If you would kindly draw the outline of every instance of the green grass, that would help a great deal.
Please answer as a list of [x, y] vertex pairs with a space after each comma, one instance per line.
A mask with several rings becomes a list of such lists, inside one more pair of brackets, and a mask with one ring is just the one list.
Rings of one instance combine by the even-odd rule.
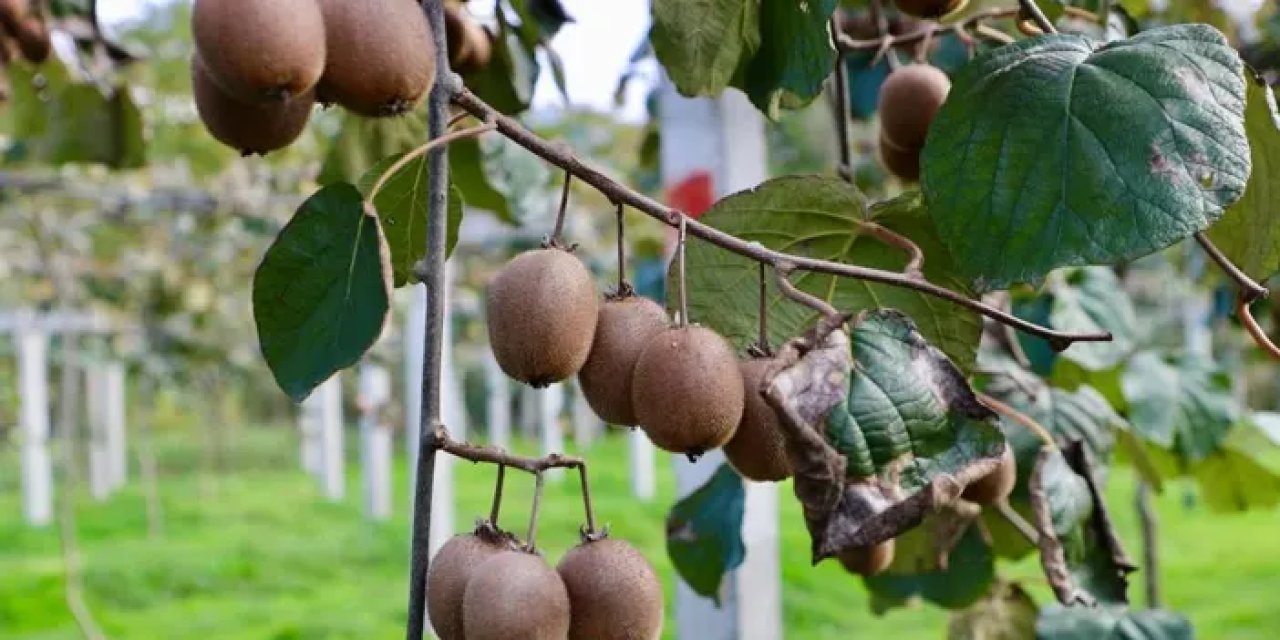
[[[358, 477], [352, 473], [347, 502], [333, 505], [318, 498], [314, 483], [297, 469], [294, 436], [288, 429], [239, 429], [225, 459], [235, 464], [236, 473], [201, 479], [196, 434], [174, 434], [162, 442], [164, 537], [148, 541], [144, 501], [136, 484], [101, 505], [85, 500], [77, 509], [88, 603], [112, 639], [225, 639], [392, 638], [402, 634], [407, 534], [404, 468], [397, 468], [397, 518], [387, 523], [369, 523], [360, 515]], [[1280, 575], [1280, 511], [1221, 516], [1186, 502], [1185, 488], [1175, 485], [1157, 500], [1166, 605], [1191, 616], [1200, 637], [1218, 639], [1274, 637], [1280, 630], [1280, 612], [1275, 593]], [[878, 619], [870, 614], [862, 584], [829, 564], [814, 568], [807, 563], [808, 538], [789, 488], [781, 487], [783, 588], [786, 633], [789, 640], [858, 637], [906, 639], [945, 637], [946, 612], [926, 607], [898, 610]], [[33, 530], [21, 524], [13, 450], [0, 451], [0, 638], [34, 640], [79, 638], [62, 598], [63, 571], [56, 529]], [[663, 550], [663, 519], [674, 494], [670, 470], [661, 473], [658, 498], [649, 504], [635, 501], [628, 491], [625, 439], [611, 436], [589, 451], [598, 517], [647, 554], [670, 587], [672, 569]], [[554, 562], [573, 542], [582, 517], [576, 481], [570, 477], [549, 485], [537, 541]], [[456, 476], [459, 531], [488, 508], [494, 469], [460, 462]], [[1118, 525], [1132, 555], [1139, 556], [1128, 472], [1117, 470], [1109, 492]], [[533, 481], [522, 474], [511, 474], [502, 522], [522, 532]], [[1002, 574], [1025, 580], [1041, 604], [1051, 600], [1034, 560], [1002, 566]]]

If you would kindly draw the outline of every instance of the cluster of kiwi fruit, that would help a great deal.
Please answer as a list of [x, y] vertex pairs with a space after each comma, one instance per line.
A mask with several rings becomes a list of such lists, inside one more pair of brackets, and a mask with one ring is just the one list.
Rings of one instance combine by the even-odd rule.
[[496, 360], [507, 375], [538, 388], [577, 375], [584, 397], [597, 415], [614, 426], [639, 426], [658, 448], [695, 457], [722, 445], [729, 461], [743, 476], [754, 480], [777, 481], [792, 475], [777, 416], [761, 394], [761, 387], [775, 363], [767, 357], [739, 360], [730, 344], [716, 332], [702, 326], [671, 322], [665, 310], [654, 301], [635, 295], [627, 284], [599, 299], [590, 271], [572, 252], [553, 242], [518, 255], [495, 275], [487, 290], [488, 334]]
[[316, 102], [339, 105], [363, 117], [383, 117], [403, 114], [418, 105], [434, 83], [436, 67], [434, 42], [426, 16], [415, 0], [196, 0], [191, 20], [196, 49], [192, 61], [192, 78], [196, 107], [208, 131], [219, 141], [247, 155], [268, 153], [291, 144], [303, 131]]
[[52, 51], [52, 43], [49, 29], [40, 4], [32, 0], [0, 0], [0, 103], [7, 102], [10, 97], [10, 89], [5, 68], [15, 60], [22, 59], [34, 64], [41, 64], [48, 59]]
[[427, 576], [428, 612], [433, 629], [442, 640], [658, 640], [663, 626], [663, 591], [653, 567], [634, 547], [605, 533], [584, 532], [581, 543], [566, 553], [553, 570], [540, 553], [488, 522], [482, 520], [472, 533], [454, 537], [439, 550]]

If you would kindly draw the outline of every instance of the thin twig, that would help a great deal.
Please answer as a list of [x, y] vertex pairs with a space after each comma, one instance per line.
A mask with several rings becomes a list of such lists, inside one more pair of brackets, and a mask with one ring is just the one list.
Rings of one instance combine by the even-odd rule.
[[586, 461], [579, 457], [554, 453], [538, 458], [516, 455], [496, 446], [479, 445], [453, 440], [445, 428], [439, 427], [430, 439], [437, 450], [442, 451], [471, 462], [496, 464], [534, 474], [555, 468], [577, 469], [586, 468]]
[[560, 244], [562, 236], [572, 181], [572, 174], [566, 171], [562, 188], [560, 202], [551, 239], [552, 244]]
[[543, 471], [535, 472], [535, 487], [531, 504], [531, 508], [528, 532], [526, 538], [526, 548], [531, 551], [536, 551], [536, 537], [537, 527], [541, 506], [541, 500], [545, 483], [545, 477]]
[[593, 536], [596, 532], [596, 522], [591, 497], [588, 475], [587, 470], [585, 465], [579, 467], [580, 483], [586, 521], [586, 533]]
[[1044, 33], [1049, 34], [1056, 33], [1057, 29], [1044, 13], [1035, 0], [1019, 0], [1021, 12], [1033, 20], [1036, 24]]
[[1038, 532], [1035, 527], [1019, 514], [1009, 503], [1007, 498], [998, 501], [993, 504], [997, 512], [1027, 540], [1031, 544], [1038, 547], [1040, 543], [1040, 537]]
[[869, 221], [857, 221], [856, 223], [860, 231], [875, 238], [883, 243], [902, 250], [908, 255], [909, 259], [903, 270], [903, 274], [914, 279], [924, 279], [923, 268], [925, 257], [922, 249], [912, 240], [877, 223]]
[[1249, 304], [1243, 295], [1237, 298], [1236, 313], [1246, 330], [1256, 343], [1273, 358], [1280, 359], [1280, 348], [1272, 341], [1253, 316]]
[[1008, 45], [1017, 41], [1014, 37], [989, 25], [980, 23], [973, 27], [973, 31], [977, 35], [1000, 45]]
[[634, 290], [626, 279], [626, 252], [624, 214], [624, 205], [619, 202], [616, 206], [617, 235], [618, 286], [615, 295], [621, 297], [625, 297], [633, 294]]
[[[1029, 322], [956, 292], [923, 280], [910, 278], [896, 272], [787, 254], [747, 241], [695, 220], [687, 220], [687, 233], [734, 253], [774, 266], [787, 262], [794, 269], [839, 276], [911, 289], [943, 299], [1048, 341], [1055, 350], [1063, 350], [1075, 342], [1111, 341], [1110, 333], [1074, 333], [1058, 331]], [[672, 227], [678, 227], [685, 216], [680, 210], [663, 204], [616, 181], [595, 167], [584, 162], [560, 145], [553, 144], [532, 133], [515, 120], [500, 113], [469, 91], [455, 75], [449, 79], [454, 103], [481, 119], [494, 122], [502, 135], [550, 163], [568, 171], [597, 190], [612, 202], [625, 204]]]
[[[853, 183], [852, 160], [849, 126], [849, 100], [844, 52], [838, 49], [833, 71], [834, 81], [834, 94], [833, 116], [837, 138], [837, 148], [839, 160], [838, 173], [842, 178], [849, 182]], [[838, 18], [833, 16], [831, 22], [832, 37], [834, 42], [840, 32]]]
[[1018, 14], [1018, 8], [993, 8], [978, 12], [963, 20], [948, 24], [927, 23], [924, 27], [911, 33], [894, 36], [882, 39], [858, 40], [842, 32], [836, 35], [837, 46], [844, 52], [862, 51], [878, 51], [888, 42], [888, 47], [897, 47], [922, 41], [928, 37], [935, 37], [951, 33], [960, 34], [985, 21], [1012, 18]]
[[678, 269], [677, 274], [677, 283], [679, 287], [679, 327], [686, 327], [689, 323], [687, 297], [686, 262], [687, 228], [688, 216], [681, 216], [678, 227], [677, 253], [676, 257]]
[[793, 269], [790, 265], [783, 264], [776, 267], [776, 280], [779, 290], [784, 296], [793, 301], [817, 311], [822, 317], [834, 317], [842, 315], [836, 308], [824, 300], [814, 295], [799, 289], [790, 281], [789, 276]]
[[1158, 541], [1157, 534], [1158, 521], [1151, 503], [1150, 486], [1143, 480], [1139, 478], [1135, 498], [1135, 505], [1139, 518], [1143, 547], [1143, 565], [1146, 602], [1148, 608], [1157, 610], [1161, 605], [1161, 599], [1159, 585]]
[[771, 348], [769, 341], [768, 329], [767, 266], [763, 263], [759, 263], [758, 282], [759, 291], [758, 310], [758, 337], [756, 346], [762, 355], [769, 355]]
[[366, 204], [371, 205], [380, 191], [391, 178], [409, 163], [433, 150], [458, 140], [477, 136], [496, 129], [496, 125], [492, 123], [484, 123], [471, 128], [450, 132], [421, 145], [402, 156], [382, 173], [374, 184], [366, 198]]
[[1248, 303], [1267, 296], [1269, 292], [1267, 288], [1256, 282], [1246, 274], [1227, 257], [1209, 238], [1204, 232], [1197, 232], [1194, 237], [1198, 243], [1215, 263], [1234, 281], [1241, 290], [1240, 295]]
[[497, 474], [489, 518], [489, 523], [497, 527], [503, 495], [504, 484], [505, 480], [505, 473], [506, 465], [499, 463], [497, 467]]
[[977, 391], [976, 396], [981, 403], [993, 411], [1002, 415], [1021, 425], [1036, 434], [1042, 441], [1046, 447], [1053, 448], [1057, 447], [1054, 437], [1045, 427], [1029, 416], [1017, 410], [1005, 403], [985, 393]]

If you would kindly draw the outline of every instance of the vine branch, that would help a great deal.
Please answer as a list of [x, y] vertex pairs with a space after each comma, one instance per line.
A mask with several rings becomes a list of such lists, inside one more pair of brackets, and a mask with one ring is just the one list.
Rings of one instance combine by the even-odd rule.
[[1063, 350], [1075, 342], [1111, 341], [1110, 333], [1078, 333], [1062, 332], [1032, 323], [946, 288], [896, 272], [787, 254], [742, 239], [688, 217], [678, 209], [663, 204], [618, 182], [595, 167], [584, 162], [567, 149], [547, 141], [526, 129], [517, 121], [500, 113], [467, 89], [456, 75], [447, 74], [441, 78], [447, 85], [454, 104], [481, 119], [495, 124], [499, 133], [548, 162], [570, 173], [599, 192], [616, 205], [625, 204], [676, 229], [685, 218], [688, 234], [742, 256], [777, 267], [785, 263], [794, 269], [873, 282], [910, 289], [951, 302], [1028, 333], [1047, 340], [1054, 349]]
[[1041, 439], [1045, 447], [1056, 450], [1057, 445], [1053, 436], [1045, 427], [1029, 416], [1007, 404], [981, 391], [975, 391], [976, 396], [980, 403], [993, 411], [1006, 417], [1032, 432]]
[[933, 23], [911, 33], [867, 40], [855, 39], [844, 32], [836, 32], [835, 37], [837, 46], [844, 52], [869, 51], [877, 51], [884, 47], [889, 48], [917, 43], [926, 39], [950, 33], [961, 34], [987, 21], [1012, 18], [1020, 12], [1018, 8], [1010, 7], [1006, 8], [993, 8], [978, 12], [962, 20], [946, 25]]
[[1225, 255], [1211, 240], [1204, 232], [1197, 232], [1194, 237], [1206, 253], [1224, 272], [1230, 278], [1234, 281], [1241, 290], [1240, 296], [1246, 304], [1251, 303], [1268, 295], [1269, 290], [1255, 281], [1246, 274]]
[[1244, 327], [1253, 340], [1275, 359], [1280, 359], [1280, 348], [1272, 341], [1253, 316], [1248, 302], [1243, 294], [1237, 299], [1236, 312]]
[[519, 470], [532, 474], [539, 474], [554, 468], [577, 469], [586, 469], [586, 462], [583, 458], [555, 453], [537, 458], [513, 454], [501, 448], [488, 445], [478, 445], [452, 439], [445, 427], [441, 426], [436, 429], [431, 439], [433, 445], [437, 450], [474, 463], [486, 463]]

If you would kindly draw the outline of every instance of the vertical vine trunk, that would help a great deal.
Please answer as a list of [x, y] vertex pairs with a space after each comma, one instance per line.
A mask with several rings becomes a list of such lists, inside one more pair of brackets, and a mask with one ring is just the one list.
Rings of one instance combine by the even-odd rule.
[[[427, 320], [425, 327], [418, 460], [416, 468], [407, 629], [406, 640], [421, 640], [426, 624], [426, 581], [430, 557], [431, 506], [436, 452], [435, 427], [440, 423], [441, 395], [440, 374], [441, 370], [444, 305], [444, 269], [446, 246], [448, 171], [446, 146], [442, 145], [428, 154], [427, 247], [418, 275], [427, 290]], [[422, 6], [431, 26], [436, 52], [436, 81], [429, 98], [428, 117], [429, 136], [433, 139], [445, 133], [449, 117], [448, 108], [450, 97], [447, 85], [451, 75], [443, 13], [442, 0], [422, 0]]]
[[1161, 606], [1159, 583], [1158, 534], [1158, 521], [1151, 502], [1150, 487], [1145, 481], [1139, 480], [1137, 485], [1135, 501], [1140, 523], [1143, 547], [1143, 573], [1147, 608], [1155, 609]]

